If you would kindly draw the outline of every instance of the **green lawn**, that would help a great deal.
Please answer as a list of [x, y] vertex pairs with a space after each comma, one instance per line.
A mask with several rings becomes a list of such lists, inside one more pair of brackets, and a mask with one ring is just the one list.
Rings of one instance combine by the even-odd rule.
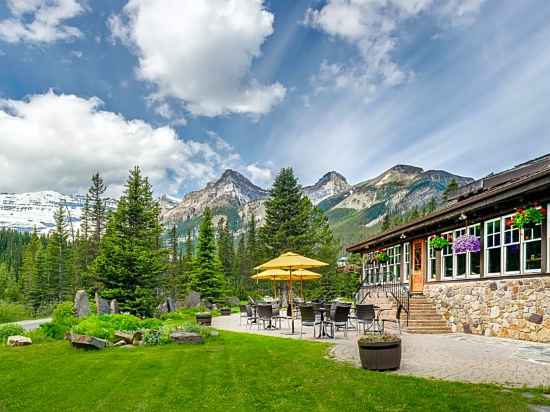
[[527, 400], [516, 391], [505, 391], [496, 386], [466, 384], [427, 380], [366, 371], [325, 359], [327, 344], [224, 332], [203, 345], [195, 346], [168, 345], [158, 347], [116, 348], [93, 352], [72, 349], [67, 342], [46, 343], [22, 348], [0, 348], [0, 411], [32, 410], [135, 411], [201, 410], [216, 411], [402, 411], [527, 411]]

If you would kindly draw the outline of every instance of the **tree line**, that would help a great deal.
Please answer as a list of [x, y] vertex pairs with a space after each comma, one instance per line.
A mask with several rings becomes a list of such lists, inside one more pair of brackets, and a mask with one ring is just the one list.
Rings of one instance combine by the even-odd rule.
[[242, 299], [251, 294], [263, 292], [262, 287], [249, 278], [258, 264], [290, 250], [325, 261], [330, 265], [321, 270], [321, 281], [307, 283], [305, 293], [310, 298], [333, 298], [339, 295], [350, 295], [355, 291], [356, 279], [348, 274], [344, 276], [336, 274], [336, 259], [341, 246], [334, 238], [326, 217], [304, 194], [291, 168], [282, 169], [277, 176], [265, 205], [266, 217], [259, 228], [255, 215], [249, 216], [244, 228], [237, 232], [231, 230], [226, 218], [214, 217], [210, 208], [204, 211], [196, 240], [189, 231], [182, 242], [176, 226], [165, 228], [161, 222], [160, 207], [149, 182], [137, 166], [130, 171], [125, 189], [114, 210], [108, 210], [105, 194], [108, 188], [99, 174], [94, 175], [83, 207], [80, 228], [74, 233], [69, 229], [68, 218], [64, 205], [60, 205], [54, 216], [55, 225], [49, 235], [19, 233], [5, 230], [0, 232], [0, 299], [23, 303], [36, 312], [62, 301], [72, 299], [76, 290], [85, 289], [92, 293], [99, 292], [105, 299], [117, 299], [122, 310], [141, 315], [152, 315], [158, 303], [167, 298], [183, 299], [192, 289], [211, 302], [223, 302], [228, 295]]

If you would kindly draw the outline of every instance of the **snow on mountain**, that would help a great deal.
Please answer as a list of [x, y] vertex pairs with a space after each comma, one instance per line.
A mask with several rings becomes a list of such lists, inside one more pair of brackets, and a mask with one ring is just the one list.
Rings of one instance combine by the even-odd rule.
[[351, 187], [350, 186], [345, 177], [334, 171], [332, 171], [327, 173], [313, 185], [304, 187], [303, 190], [305, 194], [309, 197], [313, 204], [317, 205], [322, 201], [332, 196], [347, 190]]
[[75, 231], [79, 227], [82, 207], [84, 203], [84, 196], [76, 195], [72, 196], [63, 194], [53, 191], [42, 191], [16, 194], [0, 193], [0, 227], [29, 232], [35, 229], [40, 233], [48, 233], [54, 226], [53, 214], [58, 208], [60, 204], [64, 205], [70, 217], [69, 220], [72, 224]]

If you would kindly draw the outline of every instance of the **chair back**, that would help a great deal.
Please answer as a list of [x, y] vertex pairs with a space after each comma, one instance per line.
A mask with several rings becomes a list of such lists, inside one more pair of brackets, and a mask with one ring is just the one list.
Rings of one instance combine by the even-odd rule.
[[245, 305], [246, 313], [248, 317], [253, 318], [254, 316], [254, 311], [252, 306], [250, 305]]
[[323, 307], [323, 304], [322, 303], [314, 302], [311, 304], [314, 311], [317, 311]]
[[342, 323], [347, 322], [349, 317], [350, 307], [348, 306], [343, 306], [339, 305], [334, 308], [336, 309], [335, 310], [333, 316], [332, 315], [331, 320], [335, 322]]
[[359, 304], [357, 305], [356, 306], [356, 315], [357, 319], [365, 321], [372, 321], [376, 319], [376, 315], [374, 307], [374, 305], [370, 304]]
[[241, 304], [242, 305], [239, 305], [241, 315], [242, 314], [248, 314], [247, 309], [247, 305]]
[[272, 306], [270, 305], [259, 305], [258, 308], [258, 317], [261, 319], [265, 319], [267, 320], [272, 318], [273, 314]]
[[302, 322], [315, 322], [315, 314], [314, 309], [312, 305], [302, 305], [300, 306], [300, 310], [301, 318]]

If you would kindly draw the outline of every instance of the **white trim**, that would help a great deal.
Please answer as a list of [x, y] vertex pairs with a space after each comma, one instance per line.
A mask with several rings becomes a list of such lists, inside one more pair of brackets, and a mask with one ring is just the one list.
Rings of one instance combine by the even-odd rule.
[[[410, 275], [410, 263], [411, 253], [410, 242], [406, 242], [404, 243], [403, 244], [403, 271], [402, 269], [403, 275], [403, 283], [409, 283]], [[408, 261], [407, 259], [408, 256]]]
[[[496, 218], [484, 222], [484, 247], [483, 251], [484, 255], [484, 269], [485, 277], [490, 277], [501, 276], [503, 272], [503, 256], [502, 246], [503, 242], [502, 223], [502, 218]], [[499, 232], [500, 238], [499, 245], [490, 247], [489, 248], [487, 240], [489, 235], [487, 229], [490, 223], [496, 222], [497, 220], [499, 223]], [[489, 255], [488, 251], [492, 249], [500, 249], [500, 271], [491, 273], [489, 271]], [[494, 236], [495, 232], [490, 235]]]

